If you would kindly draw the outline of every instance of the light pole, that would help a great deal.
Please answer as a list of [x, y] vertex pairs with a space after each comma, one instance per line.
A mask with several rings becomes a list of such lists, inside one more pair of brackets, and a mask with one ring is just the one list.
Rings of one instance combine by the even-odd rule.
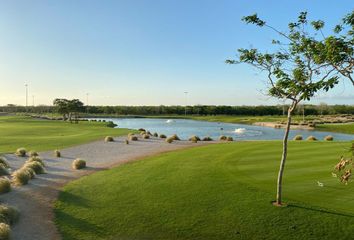
[[88, 105], [89, 93], [86, 93], [86, 111], [88, 115]]
[[33, 94], [32, 96], [32, 104], [34, 108], [35, 104], [35, 101], [34, 100], [35, 96]]
[[187, 96], [188, 92], [184, 92], [185, 96], [186, 100], [185, 98], [186, 102], [185, 105], [186, 103], [185, 108], [185, 117], [187, 114]]
[[28, 84], [25, 84], [26, 98], [26, 109], [27, 111], [28, 103]]

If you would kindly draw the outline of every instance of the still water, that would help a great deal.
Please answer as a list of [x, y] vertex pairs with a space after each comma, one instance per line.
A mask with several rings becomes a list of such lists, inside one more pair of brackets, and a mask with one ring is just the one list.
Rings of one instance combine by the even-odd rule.
[[[266, 127], [240, 124], [200, 121], [185, 119], [160, 119], [138, 118], [100, 118], [108, 121], [112, 121], [118, 125], [118, 128], [123, 128], [136, 129], [143, 128], [153, 133], [155, 132], [167, 135], [177, 134], [182, 139], [188, 139], [191, 135], [196, 135], [200, 137], [209, 136], [215, 139], [222, 135], [231, 136], [236, 140], [278, 140], [283, 139], [284, 129], [278, 129]], [[290, 139], [298, 134], [302, 135], [304, 139], [311, 135], [315, 136], [317, 139], [322, 140], [325, 136], [330, 135], [334, 136], [334, 140], [354, 140], [354, 135], [316, 131], [304, 130], [291, 130], [290, 135]]]

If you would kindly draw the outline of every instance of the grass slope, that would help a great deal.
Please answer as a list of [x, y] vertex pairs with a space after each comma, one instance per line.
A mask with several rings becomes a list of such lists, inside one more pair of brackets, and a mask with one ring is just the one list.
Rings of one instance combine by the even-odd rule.
[[[275, 184], [281, 149], [281, 142], [275, 141], [265, 142], [242, 142], [212, 145], [163, 154], [84, 177], [65, 186], [55, 206], [56, 222], [64, 239], [221, 239], [351, 239], [354, 233], [354, 184], [344, 186], [331, 176], [331, 171], [338, 158], [350, 144], [341, 142], [291, 142], [289, 156], [285, 176], [284, 195], [289, 206], [285, 208], [277, 208], [270, 205], [274, 197]], [[324, 187], [318, 187], [316, 180], [324, 183]]]
[[60, 121], [56, 121], [38, 120], [22, 116], [6, 116], [4, 117], [0, 117], [0, 153], [13, 152], [20, 147], [24, 147], [28, 150], [34, 150], [38, 151], [59, 149], [92, 141], [103, 137], [107, 135], [114, 135], [114, 136], [126, 134], [129, 131], [125, 129], [114, 129], [106, 127], [104, 123], [86, 122], [81, 122], [78, 124], [72, 124]]
[[318, 125], [316, 126], [316, 130], [326, 131], [337, 132], [352, 134], [354, 134], [354, 123], [350, 123], [346, 124], [326, 124]]

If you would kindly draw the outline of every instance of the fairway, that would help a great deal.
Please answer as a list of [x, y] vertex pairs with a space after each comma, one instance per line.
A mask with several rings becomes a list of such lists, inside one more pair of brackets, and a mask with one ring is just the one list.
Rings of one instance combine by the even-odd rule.
[[[354, 233], [354, 187], [353, 182], [346, 186], [339, 183], [338, 179], [331, 177], [331, 172], [338, 159], [352, 143], [341, 142], [291, 142], [284, 180], [284, 197], [289, 206], [284, 208], [272, 207], [271, 202], [275, 196], [275, 184], [281, 150], [281, 141], [264, 141], [262, 142], [241, 142], [211, 145], [168, 153], [129, 163], [113, 169], [99, 172], [72, 182], [64, 187], [55, 206], [56, 222], [64, 239], [283, 239], [350, 239]], [[319, 187], [317, 181], [323, 182], [324, 187]]]
[[28, 150], [42, 151], [47, 150], [62, 149], [66, 147], [77, 145], [99, 139], [109, 135], [117, 136], [126, 134], [130, 131], [126, 129], [115, 129], [106, 127], [104, 123], [80, 121], [79, 124], [72, 124], [68, 122], [58, 121], [40, 120], [22, 116], [8, 116], [4, 117], [0, 117], [0, 153], [14, 152], [17, 148], [24, 147]]

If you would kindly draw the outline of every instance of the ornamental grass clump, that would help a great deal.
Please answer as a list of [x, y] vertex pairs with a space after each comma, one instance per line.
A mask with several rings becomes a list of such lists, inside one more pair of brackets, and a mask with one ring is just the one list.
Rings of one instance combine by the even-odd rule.
[[310, 136], [305, 140], [310, 141], [316, 141], [317, 139], [317, 138], [313, 136]]
[[9, 225], [5, 223], [0, 223], [0, 239], [5, 240], [9, 240], [10, 238], [10, 236], [11, 230]]
[[25, 157], [27, 153], [26, 149], [24, 148], [18, 148], [15, 153], [17, 156], [21, 157]]
[[222, 141], [226, 141], [227, 139], [227, 137], [223, 135], [219, 137], [219, 140]]
[[156, 131], [153, 135], [154, 137], [158, 137], [159, 136], [157, 132]]
[[82, 169], [86, 167], [86, 161], [82, 159], [75, 159], [72, 164], [73, 169], [78, 169], [76, 170]]
[[5, 157], [1, 156], [0, 157], [0, 165], [1, 163], [4, 167], [9, 168], [10, 167], [8, 162]]
[[113, 142], [114, 140], [115, 139], [111, 136], [106, 136], [104, 141], [107, 142]]
[[178, 134], [175, 134], [170, 137], [175, 141], [177, 141], [181, 139], [176, 135]]
[[11, 183], [9, 179], [5, 177], [1, 177], [0, 180], [0, 194], [6, 193], [11, 191]]
[[30, 151], [29, 154], [30, 157], [36, 157], [40, 155], [35, 151]]
[[166, 139], [168, 137], [166, 136], [167, 135], [161, 134], [158, 136], [162, 139]]
[[211, 137], [207, 136], [203, 138], [202, 141], [213, 141], [213, 139]]
[[165, 141], [168, 143], [172, 143], [174, 140], [174, 138], [170, 137], [168, 137], [168, 139], [167, 137]]
[[333, 141], [334, 140], [333, 136], [329, 135], [325, 137], [324, 140], [327, 141]]
[[129, 145], [127, 144], [129, 144], [129, 140], [125, 139], [125, 144]]
[[294, 140], [298, 140], [296, 141], [302, 140], [303, 140], [303, 139], [302, 135], [297, 135], [292, 139]]
[[36, 173], [34, 174], [44, 174], [45, 172], [45, 170], [41, 162], [33, 161], [31, 162], [27, 162], [24, 166], [24, 168], [28, 168], [31, 169]]
[[12, 175], [12, 180], [14, 184], [19, 186], [28, 184], [29, 181], [32, 177], [31, 171], [34, 172], [32, 169], [30, 170], [29, 170], [25, 168], [23, 168], [16, 170]]
[[8, 169], [4, 164], [0, 163], [0, 176], [4, 176], [9, 175], [9, 170]]
[[143, 137], [143, 139], [149, 139], [150, 137], [150, 135], [148, 134], [144, 134]]
[[190, 141], [195, 142], [200, 141], [200, 138], [198, 136], [194, 135], [190, 137], [189, 140]]
[[26, 162], [26, 163], [37, 162], [43, 166], [44, 168], [45, 165], [43, 161], [40, 157], [30, 157]]
[[61, 152], [58, 150], [54, 150], [54, 156], [58, 158], [61, 157]]
[[138, 141], [138, 137], [134, 135], [131, 135], [129, 139], [131, 141]]
[[[0, 222], [3, 223], [11, 225], [15, 223], [18, 219], [19, 215], [19, 213], [17, 209], [13, 207], [11, 207], [5, 204], [0, 204]], [[0, 239], [2, 239], [1, 236]]]
[[227, 137], [226, 141], [233, 141], [233, 138], [229, 136], [230, 137]]

